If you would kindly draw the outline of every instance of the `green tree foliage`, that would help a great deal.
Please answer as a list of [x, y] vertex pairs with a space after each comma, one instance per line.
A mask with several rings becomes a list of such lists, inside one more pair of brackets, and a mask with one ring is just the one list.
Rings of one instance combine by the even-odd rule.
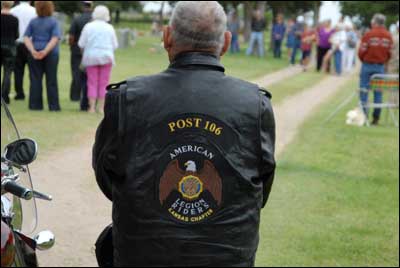
[[268, 1], [268, 5], [273, 11], [273, 13], [282, 13], [287, 16], [293, 16], [301, 14], [309, 11], [313, 11], [320, 8], [321, 2], [322, 1]]
[[[95, 5], [106, 5], [112, 12], [118, 10], [126, 10], [130, 8], [133, 8], [137, 10], [141, 10], [142, 6], [141, 7], [140, 1], [95, 1]], [[82, 6], [82, 1], [54, 1], [56, 8], [56, 10], [67, 14], [70, 15], [80, 11]]]
[[357, 17], [358, 16], [364, 26], [369, 26], [370, 22], [372, 18], [375, 13], [381, 13], [387, 16], [388, 20], [388, 25], [395, 22], [399, 19], [399, 1], [374, 1], [376, 2], [370, 1], [341, 1], [342, 10], [343, 14], [353, 17]]
[[76, 12], [80, 11], [82, 4], [81, 6], [81, 1], [54, 1], [55, 6], [57, 11], [65, 13], [69, 15], [73, 15]]

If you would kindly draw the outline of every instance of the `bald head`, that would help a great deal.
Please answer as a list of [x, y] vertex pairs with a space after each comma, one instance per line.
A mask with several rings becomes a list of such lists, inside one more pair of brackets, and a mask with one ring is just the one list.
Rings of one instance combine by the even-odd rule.
[[171, 18], [169, 28], [172, 45], [179, 49], [190, 50], [209, 51], [219, 55], [222, 51], [226, 40], [227, 22], [227, 16], [222, 6], [216, 1], [179, 1], [175, 8]]

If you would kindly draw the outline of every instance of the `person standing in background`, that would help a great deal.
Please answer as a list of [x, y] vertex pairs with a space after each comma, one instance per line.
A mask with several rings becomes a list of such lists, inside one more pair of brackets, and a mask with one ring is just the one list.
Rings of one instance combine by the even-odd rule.
[[289, 19], [287, 23], [287, 39], [286, 44], [288, 56], [288, 58], [291, 58], [292, 53], [294, 46], [295, 41], [295, 37], [294, 28], [295, 22], [293, 19]]
[[20, 4], [15, 7], [11, 9], [11, 14], [18, 18], [19, 24], [19, 38], [17, 41], [16, 54], [16, 58], [14, 74], [14, 81], [16, 93], [15, 100], [25, 100], [24, 85], [23, 87], [24, 79], [25, 67], [28, 63], [28, 68], [32, 59], [32, 58], [24, 43], [24, 35], [27, 28], [32, 19], [36, 18], [37, 16], [35, 8], [30, 5], [30, 1], [20, 1]]
[[301, 64], [302, 66], [304, 71], [307, 71], [308, 66], [310, 61], [312, 50], [313, 43], [314, 43], [316, 39], [316, 35], [314, 30], [311, 25], [305, 24], [304, 32], [303, 33], [301, 37], [302, 44], [301, 42], [302, 58]]
[[228, 24], [228, 29], [232, 34], [232, 38], [231, 42], [230, 51], [232, 54], [239, 53], [240, 51], [239, 39], [240, 25], [240, 21], [238, 16], [237, 11], [233, 10], [229, 17]]
[[[362, 62], [362, 66], [360, 76], [360, 100], [363, 106], [365, 106], [368, 102], [370, 86], [370, 80], [373, 75], [378, 74], [385, 74], [385, 64], [387, 64], [391, 58], [391, 52], [393, 44], [393, 40], [392, 36], [385, 27], [386, 17], [381, 14], [375, 14], [371, 22], [372, 29], [363, 36], [358, 54], [360, 59]], [[381, 109], [374, 109], [372, 125], [378, 125], [379, 123], [381, 113]], [[374, 103], [379, 104], [383, 102], [383, 96], [381, 91], [378, 90], [374, 92]], [[365, 107], [364, 111], [368, 118], [368, 111]]]
[[[19, 23], [17, 18], [10, 13], [10, 10], [14, 3], [13, 1], [1, 1], [1, 66], [4, 70], [4, 75], [1, 75], [2, 79], [1, 91], [1, 95], [4, 101], [8, 104], [10, 103], [9, 95], [10, 91], [11, 75], [13, 71], [15, 63], [16, 51], [16, 40], [19, 36]], [[1, 74], [1, 68], [0, 71]]]
[[253, 18], [251, 25], [252, 32], [251, 33], [250, 39], [249, 46], [246, 53], [249, 57], [252, 53], [253, 54], [254, 47], [257, 43], [258, 49], [258, 56], [260, 57], [264, 57], [265, 51], [264, 36], [264, 32], [266, 28], [266, 21], [261, 11], [262, 10], [257, 10]]
[[[317, 40], [318, 44], [317, 53], [317, 72], [321, 71], [323, 65], [324, 59], [326, 55], [331, 48], [331, 45], [330, 40], [335, 30], [331, 28], [331, 24], [332, 24], [330, 20], [326, 20], [323, 24], [318, 30]], [[326, 65], [327, 69], [328, 74], [330, 71], [330, 63], [329, 61]]]
[[356, 52], [356, 50], [358, 42], [358, 38], [356, 32], [355, 33], [353, 24], [349, 23], [346, 26], [346, 42], [344, 51], [343, 56], [343, 61], [344, 71], [347, 73], [351, 71], [353, 69]]
[[297, 52], [301, 49], [301, 37], [304, 31], [304, 24], [305, 20], [304, 16], [299, 16], [296, 21], [296, 23], [294, 26], [293, 31], [295, 36], [293, 49], [292, 52], [291, 59], [290, 61], [291, 65], [295, 65], [296, 63]]
[[336, 28], [336, 30], [331, 39], [332, 49], [331, 48], [334, 57], [335, 63], [335, 70], [337, 75], [341, 75], [343, 70], [343, 52], [345, 49], [347, 38], [344, 25], [343, 23], [339, 23]]
[[29, 104], [30, 110], [43, 110], [43, 88], [42, 84], [43, 76], [46, 75], [46, 81], [48, 105], [50, 111], [60, 111], [58, 88], [57, 74], [59, 59], [59, 42], [61, 38], [59, 23], [53, 16], [54, 10], [54, 5], [52, 1], [35, 1], [35, 5], [38, 17], [32, 20], [28, 26], [25, 35], [25, 45], [32, 55], [33, 58], [30, 69], [31, 73], [30, 77], [31, 81]]
[[104, 113], [104, 104], [106, 92], [106, 87], [108, 86], [110, 79], [112, 67], [115, 63], [114, 51], [118, 48], [118, 43], [115, 31], [112, 25], [109, 24], [110, 18], [110, 14], [109, 9], [105, 6], [96, 6], [92, 15], [93, 21], [89, 23], [84, 27], [80, 38], [78, 44], [83, 51], [82, 65], [86, 68], [87, 76], [87, 82], [89, 105], [89, 113], [96, 113], [96, 101], [97, 103], [97, 109], [99, 113]]
[[281, 58], [282, 42], [285, 36], [286, 30], [286, 26], [284, 23], [283, 15], [279, 13], [276, 19], [276, 22], [273, 26], [272, 30], [272, 34], [274, 45], [274, 58]]
[[89, 107], [87, 95], [87, 79], [85, 71], [81, 70], [82, 54], [80, 47], [78, 46], [78, 42], [82, 31], [85, 25], [91, 21], [92, 15], [93, 1], [83, 1], [83, 14], [73, 20], [69, 32], [69, 42], [71, 53], [71, 63], [72, 79], [70, 91], [70, 97], [71, 101], [80, 101], [80, 109], [83, 111], [87, 111]]
[[[392, 34], [393, 40], [393, 44], [391, 54], [391, 58], [388, 64], [387, 63], [387, 68], [386, 73], [391, 74], [399, 74], [399, 20], [396, 25], [396, 31]], [[397, 91], [392, 94], [390, 101], [395, 104], [399, 105], [399, 91]]]
[[397, 25], [397, 29], [396, 31], [393, 35], [393, 46], [391, 54], [392, 56], [389, 62], [387, 70], [387, 73], [392, 74], [398, 74], [399, 72], [399, 22], [398, 20], [396, 27]]

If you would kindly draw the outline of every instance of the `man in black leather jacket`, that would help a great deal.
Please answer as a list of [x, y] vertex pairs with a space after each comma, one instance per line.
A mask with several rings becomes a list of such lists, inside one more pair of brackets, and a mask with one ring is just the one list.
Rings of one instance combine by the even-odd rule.
[[177, 4], [170, 22], [164, 33], [164, 43], [170, 59], [170, 65], [167, 70], [157, 75], [133, 78], [118, 84], [110, 86], [106, 101], [105, 116], [98, 130], [93, 155], [93, 164], [99, 186], [104, 193], [113, 203], [113, 226], [114, 266], [253, 266], [259, 240], [260, 210], [266, 204], [273, 182], [275, 166], [274, 154], [275, 138], [275, 123], [269, 93], [262, 90], [256, 85], [225, 75], [219, 58], [227, 51], [232, 36], [226, 30], [226, 16], [222, 7], [215, 1], [185, 1]]

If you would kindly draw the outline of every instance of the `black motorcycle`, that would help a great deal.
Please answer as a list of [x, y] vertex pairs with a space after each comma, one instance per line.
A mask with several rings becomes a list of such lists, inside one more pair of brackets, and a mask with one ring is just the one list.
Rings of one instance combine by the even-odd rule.
[[37, 226], [37, 220], [36, 199], [51, 201], [52, 197], [35, 191], [33, 187], [28, 165], [32, 163], [36, 158], [38, 152], [38, 148], [36, 142], [30, 139], [21, 139], [19, 133], [12, 116], [5, 102], [1, 98], [1, 147], [2, 151], [1, 162], [1, 267], [38, 267], [38, 263], [36, 254], [36, 250], [47, 250], [53, 247], [55, 240], [53, 233], [49, 231], [44, 231], [31, 238], [27, 236], [33, 234]]

